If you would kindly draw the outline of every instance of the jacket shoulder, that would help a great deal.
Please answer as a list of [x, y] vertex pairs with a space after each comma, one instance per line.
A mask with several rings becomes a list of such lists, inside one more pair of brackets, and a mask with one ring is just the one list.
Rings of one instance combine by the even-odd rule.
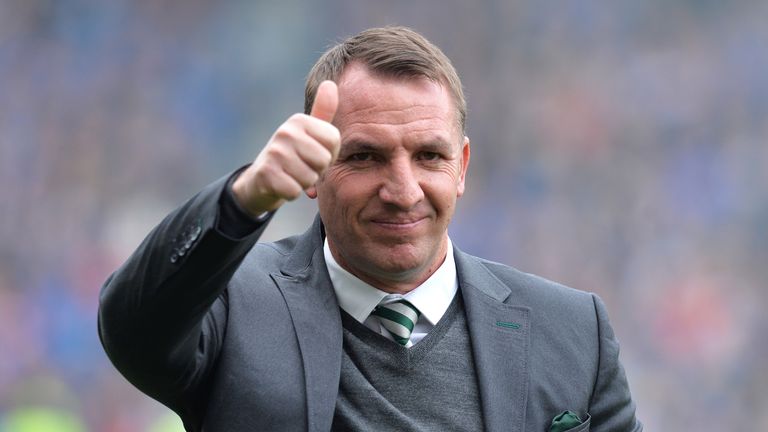
[[478, 257], [470, 256], [470, 259], [476, 260], [477, 264], [499, 281], [510, 290], [510, 298], [512, 302], [545, 302], [550, 305], [561, 302], [575, 302], [587, 304], [594, 308], [595, 294], [568, 286], [531, 273], [525, 272], [511, 266]]

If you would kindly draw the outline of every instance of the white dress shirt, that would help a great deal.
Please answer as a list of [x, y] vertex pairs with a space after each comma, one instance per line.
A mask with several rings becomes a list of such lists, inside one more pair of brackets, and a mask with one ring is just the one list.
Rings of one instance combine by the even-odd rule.
[[404, 298], [416, 307], [421, 314], [414, 328], [408, 346], [418, 342], [429, 332], [442, 317], [451, 303], [458, 289], [457, 277], [452, 245], [449, 238], [446, 257], [443, 263], [425, 282], [406, 294], [389, 294], [374, 287], [361, 280], [340, 266], [331, 254], [327, 238], [324, 243], [324, 255], [328, 272], [340, 307], [356, 320], [372, 330], [394, 340], [387, 330], [381, 326], [378, 319], [370, 315], [374, 308], [384, 299], [393, 300]]

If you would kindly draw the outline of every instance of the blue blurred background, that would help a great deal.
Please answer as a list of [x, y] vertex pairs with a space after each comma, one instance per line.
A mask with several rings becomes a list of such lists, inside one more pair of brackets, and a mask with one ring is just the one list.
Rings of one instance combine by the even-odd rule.
[[[609, 307], [641, 418], [649, 431], [768, 430], [768, 368], [767, 319], [768, 241], [768, 2], [671, 1], [439, 0], [218, 1], [204, 0], [0, 0], [0, 432], [96, 431], [171, 432], [181, 427], [165, 408], [136, 391], [111, 367], [98, 342], [95, 319], [100, 285], [166, 213], [209, 182], [253, 159], [279, 123], [302, 108], [303, 77], [320, 53], [337, 39], [373, 25], [411, 25], [444, 49], [463, 77], [470, 108], [468, 130], [473, 146], [467, 193], [460, 201], [450, 235], [465, 250], [601, 295]], [[268, 240], [302, 231], [314, 215], [314, 203], [304, 198], [281, 209], [267, 235]]]

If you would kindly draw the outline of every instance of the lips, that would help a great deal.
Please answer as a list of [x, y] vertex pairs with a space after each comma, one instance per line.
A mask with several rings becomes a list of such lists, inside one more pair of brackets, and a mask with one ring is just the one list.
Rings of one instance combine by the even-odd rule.
[[370, 220], [373, 225], [381, 229], [395, 231], [406, 231], [414, 229], [421, 225], [427, 218], [425, 217], [409, 217], [407, 218], [374, 218]]
[[373, 219], [372, 222], [375, 223], [380, 224], [403, 225], [408, 225], [418, 223], [425, 218], [417, 218], [415, 219], [394, 220], [392, 219]]

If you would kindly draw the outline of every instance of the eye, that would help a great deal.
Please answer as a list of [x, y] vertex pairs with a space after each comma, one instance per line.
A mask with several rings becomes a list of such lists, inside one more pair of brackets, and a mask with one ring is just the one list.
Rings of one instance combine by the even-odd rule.
[[441, 159], [442, 157], [439, 153], [435, 152], [423, 152], [419, 154], [418, 159], [420, 160], [431, 161], [435, 161]]
[[348, 161], [357, 162], [361, 162], [372, 161], [374, 158], [373, 154], [369, 152], [361, 152], [359, 153], [355, 153], [348, 156], [347, 159]]

